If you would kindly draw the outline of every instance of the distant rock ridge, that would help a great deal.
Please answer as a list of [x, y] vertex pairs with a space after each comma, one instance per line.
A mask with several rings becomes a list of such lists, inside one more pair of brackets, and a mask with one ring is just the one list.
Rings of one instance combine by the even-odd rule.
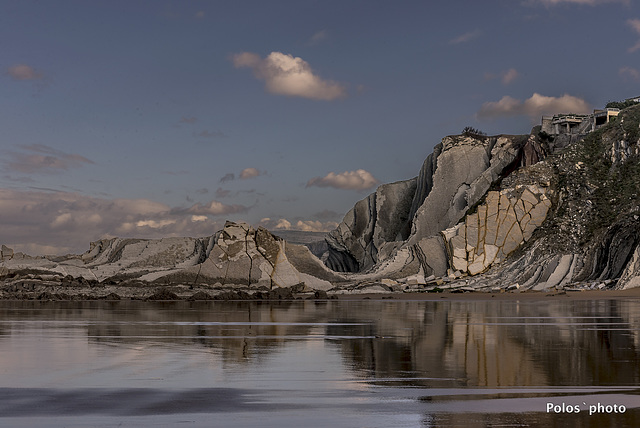
[[88, 251], [83, 254], [58, 257], [32, 257], [20, 254], [16, 255], [10, 248], [3, 246], [1, 268], [5, 276], [13, 272], [29, 270], [51, 274], [57, 279], [72, 278], [99, 283], [117, 284], [128, 283], [209, 285], [213, 287], [231, 287], [238, 286], [267, 289], [298, 286], [312, 290], [326, 290], [333, 287], [330, 281], [337, 282], [345, 279], [326, 268], [304, 245], [288, 244], [262, 227], [255, 228], [245, 223], [227, 222], [222, 230], [211, 236], [200, 238], [183, 237], [156, 239], [111, 238], [92, 242]]

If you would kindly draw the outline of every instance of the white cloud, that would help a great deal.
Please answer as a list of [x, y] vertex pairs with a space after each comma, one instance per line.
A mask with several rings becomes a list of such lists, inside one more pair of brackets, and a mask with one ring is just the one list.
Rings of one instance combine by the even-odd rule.
[[31, 145], [22, 145], [18, 146], [23, 152], [9, 152], [4, 162], [5, 170], [13, 172], [28, 173], [55, 173], [85, 164], [94, 164], [94, 162], [81, 155], [67, 153], [45, 145], [39, 144], [33, 144]]
[[503, 73], [502, 76], [502, 83], [505, 85], [509, 85], [519, 77], [519, 75], [518, 71], [513, 68], [511, 68]]
[[338, 222], [323, 222], [311, 220], [293, 220], [291, 221], [284, 218], [281, 218], [277, 220], [273, 220], [270, 218], [262, 218], [258, 225], [266, 228], [270, 230], [295, 230], [315, 232], [328, 232], [334, 229], [338, 226]]
[[290, 230], [292, 227], [292, 225], [288, 220], [284, 219], [279, 219], [274, 227], [275, 229], [280, 230]]
[[630, 67], [626, 66], [628, 67], [623, 67], [619, 69], [619, 74], [621, 77], [636, 81], [640, 81], [640, 70]]
[[158, 220], [148, 219], [146, 220], [141, 220], [137, 222], [136, 223], [136, 227], [140, 228], [141, 227], [149, 227], [153, 229], [157, 229], [162, 228], [166, 226], [175, 224], [177, 220], [168, 220], [170, 219]]
[[213, 200], [205, 205], [199, 203], [194, 205], [187, 210], [187, 212], [198, 215], [219, 215], [236, 213], [247, 212], [247, 207], [240, 205], [227, 205], [222, 203], [218, 201]]
[[96, 198], [68, 192], [23, 191], [7, 189], [0, 189], [0, 213], [2, 213], [2, 234], [0, 243], [30, 254], [52, 254], [81, 253], [88, 249], [89, 241], [116, 236], [130, 236], [142, 238], [158, 238], [170, 236], [208, 236], [222, 228], [223, 222], [209, 219], [208, 215], [240, 212], [247, 209], [237, 205], [229, 206], [213, 202], [204, 206], [198, 204], [186, 209], [173, 209], [167, 205], [146, 199], [110, 199]]
[[458, 36], [454, 38], [449, 41], [449, 44], [457, 44], [466, 43], [475, 39], [479, 37], [482, 33], [479, 29], [474, 31], [468, 32]]
[[331, 172], [324, 177], [317, 177], [310, 179], [307, 183], [307, 187], [315, 186], [318, 187], [331, 187], [339, 189], [362, 190], [370, 189], [380, 183], [372, 174], [362, 168], [355, 171], [346, 171], [338, 174]]
[[246, 168], [241, 171], [239, 177], [241, 179], [247, 179], [256, 177], [262, 175], [262, 174], [258, 169], [251, 167], [250, 168]]
[[629, 19], [627, 22], [627, 23], [636, 33], [640, 34], [640, 19]]
[[[640, 34], [640, 19], [629, 19], [628, 21], [627, 19], [627, 24], [631, 27], [633, 31], [639, 34]], [[628, 49], [629, 52], [634, 52], [640, 49], [640, 40], [636, 42], [636, 44]]]
[[560, 97], [554, 97], [544, 96], [535, 92], [531, 97], [523, 101], [507, 96], [505, 96], [497, 102], [487, 102], [483, 104], [477, 114], [478, 119], [488, 119], [500, 117], [519, 116], [528, 116], [534, 120], [538, 120], [544, 114], [566, 113], [585, 114], [592, 112], [592, 107], [583, 99], [566, 94]]
[[318, 232], [326, 232], [330, 231], [334, 229], [339, 225], [335, 222], [325, 222], [325, 223], [318, 221], [308, 220], [306, 221], [300, 220], [296, 222], [295, 228], [299, 230], [305, 231]]
[[317, 44], [326, 39], [327, 39], [328, 35], [327, 31], [325, 30], [321, 30], [315, 33], [314, 33], [310, 40], [311, 45], [312, 44]]
[[255, 53], [245, 52], [233, 56], [232, 60], [235, 68], [247, 67], [252, 69], [256, 78], [265, 81], [265, 86], [267, 91], [274, 94], [307, 98], [317, 100], [333, 100], [346, 96], [346, 90], [345, 86], [336, 82], [325, 80], [314, 74], [309, 64], [301, 58], [279, 52], [272, 52], [264, 59]]
[[259, 55], [254, 53], [248, 52], [244, 52], [242, 53], [233, 55], [232, 59], [233, 63], [236, 68], [246, 67], [251, 68], [258, 68], [263, 61]]
[[25, 64], [20, 64], [9, 67], [7, 70], [7, 73], [12, 79], [17, 80], [39, 80], [43, 78], [43, 75], [30, 66]]

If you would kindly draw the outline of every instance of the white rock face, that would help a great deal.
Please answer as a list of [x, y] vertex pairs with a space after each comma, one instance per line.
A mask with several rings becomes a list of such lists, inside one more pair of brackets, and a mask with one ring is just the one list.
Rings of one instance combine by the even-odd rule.
[[[509, 223], [514, 224], [519, 214], [530, 217], [522, 218], [523, 228], [533, 214], [537, 219], [542, 213], [533, 210], [533, 206], [515, 205], [506, 213], [506, 218], [490, 219], [489, 222], [508, 223], [490, 232], [501, 234], [490, 241], [482, 242], [478, 250], [480, 254], [469, 261], [465, 247], [457, 248], [455, 256], [449, 255], [446, 248], [452, 238], [449, 234], [467, 233], [466, 229], [441, 235], [441, 232], [456, 226], [471, 208], [483, 198], [492, 185], [501, 179], [503, 173], [514, 163], [537, 160], [534, 141], [526, 136], [503, 136], [493, 137], [471, 136], [451, 136], [443, 139], [424, 163], [416, 182], [401, 182], [382, 186], [373, 194], [359, 202], [345, 217], [342, 223], [327, 238], [331, 256], [327, 266], [342, 271], [367, 273], [374, 277], [387, 276], [397, 278], [418, 274], [441, 276], [447, 274], [447, 269], [455, 264], [461, 272], [481, 272], [497, 258], [503, 257], [524, 240], [504, 227]], [[454, 243], [465, 241], [462, 236], [454, 239]], [[525, 227], [528, 233], [535, 223]], [[474, 228], [471, 219], [469, 229]]]
[[449, 263], [453, 270], [457, 270], [470, 275], [476, 275], [485, 271], [493, 264], [505, 259], [511, 253], [522, 244], [530, 239], [535, 229], [542, 224], [551, 205], [551, 200], [547, 197], [545, 188], [532, 185], [528, 185], [500, 191], [492, 191], [488, 192], [484, 203], [478, 206], [477, 211], [466, 216], [463, 222], [442, 232], [443, 238], [447, 244]]
[[290, 252], [299, 262], [302, 272], [288, 260], [286, 249], [287, 244], [263, 228], [255, 229], [247, 224], [227, 222], [224, 229], [212, 236], [201, 238], [167, 238], [155, 240], [114, 238], [91, 243], [90, 250], [81, 255], [55, 259], [17, 257], [9, 257], [9, 251], [4, 249], [1, 267], [8, 270], [27, 269], [36, 269], [63, 277], [69, 276], [100, 282], [144, 281], [159, 284], [204, 284], [228, 286], [241, 285], [252, 287], [289, 287], [303, 284], [311, 289], [324, 290], [331, 288], [330, 281], [338, 281], [342, 278], [331, 272], [304, 247], [294, 245]]
[[401, 242], [408, 237], [410, 229], [409, 212], [411, 208], [411, 201], [416, 189], [416, 179], [380, 185], [375, 193], [360, 201], [347, 213], [337, 229], [328, 234], [326, 238], [329, 248], [329, 258], [326, 264], [333, 270], [342, 272], [357, 271], [364, 271], [375, 265], [378, 261], [380, 252], [392, 242]]

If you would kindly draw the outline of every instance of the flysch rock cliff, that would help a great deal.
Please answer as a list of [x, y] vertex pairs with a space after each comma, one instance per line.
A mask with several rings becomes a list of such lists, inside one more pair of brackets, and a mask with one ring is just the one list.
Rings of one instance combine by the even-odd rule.
[[530, 135], [508, 136], [463, 135], [445, 137], [426, 160], [417, 179], [380, 186], [374, 194], [358, 202], [326, 240], [329, 247], [326, 264], [334, 270], [344, 272], [353, 280], [360, 283], [382, 281], [386, 284], [412, 284], [418, 287], [443, 286], [478, 289], [514, 288], [544, 290], [559, 288], [626, 288], [640, 286], [640, 158], [640, 105], [623, 110], [617, 120], [589, 134], [549, 136], [536, 127]]
[[230, 222], [212, 236], [201, 238], [168, 238], [156, 240], [117, 238], [94, 241], [85, 254], [54, 257], [28, 257], [3, 245], [0, 254], [0, 298], [38, 290], [41, 284], [57, 287], [80, 285], [89, 286], [172, 287], [176, 290], [281, 290], [287, 288], [310, 291], [357, 292], [451, 289], [472, 290], [525, 289], [541, 290], [599, 288], [627, 288], [640, 286], [640, 105], [622, 110], [616, 120], [589, 134], [549, 135], [535, 127], [529, 135], [484, 136], [470, 133], [444, 138], [428, 156], [416, 178], [384, 185], [352, 207], [337, 228], [325, 236], [327, 252], [319, 259], [306, 246], [287, 242], [263, 228]]
[[344, 279], [341, 275], [331, 271], [304, 246], [287, 243], [262, 227], [254, 228], [244, 223], [227, 222], [224, 228], [212, 236], [201, 238], [130, 239], [122, 238], [106, 239], [90, 243], [90, 250], [81, 255], [71, 255], [59, 257], [32, 257], [14, 252], [6, 246], [2, 247], [0, 271], [6, 291], [20, 292], [25, 279], [45, 280], [52, 284], [59, 283], [101, 284], [116, 285], [187, 285], [191, 287], [215, 289], [252, 289], [271, 290], [277, 288], [295, 287], [299, 290], [327, 290]]

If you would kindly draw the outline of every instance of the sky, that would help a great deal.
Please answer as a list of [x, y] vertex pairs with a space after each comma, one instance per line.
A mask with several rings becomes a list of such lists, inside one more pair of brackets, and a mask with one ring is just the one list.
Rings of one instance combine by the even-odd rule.
[[164, 1], [67, 1], [0, 0], [0, 243], [32, 255], [78, 253], [88, 250], [90, 241], [115, 237], [210, 236], [230, 220], [265, 226], [276, 233], [281, 229], [331, 231], [353, 205], [381, 184], [414, 178], [431, 150], [444, 137], [471, 126], [489, 134], [527, 134], [545, 113], [588, 113], [612, 101], [640, 95], [640, 0], [338, 1]]

